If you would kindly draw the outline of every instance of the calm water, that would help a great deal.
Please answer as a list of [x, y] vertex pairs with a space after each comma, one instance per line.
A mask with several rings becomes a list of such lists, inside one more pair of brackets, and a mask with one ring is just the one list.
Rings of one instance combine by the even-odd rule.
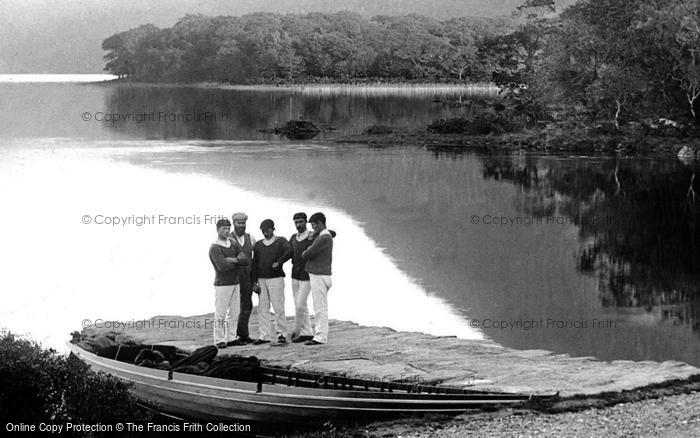
[[[279, 235], [292, 234], [291, 214], [297, 210], [327, 210], [330, 226], [338, 231], [334, 285], [330, 305], [331, 317], [418, 331], [476, 339], [486, 338], [511, 347], [539, 349], [612, 360], [682, 360], [700, 366], [700, 264], [697, 208], [689, 188], [697, 166], [672, 159], [625, 159], [582, 157], [501, 156], [419, 146], [380, 148], [324, 142], [328, 135], [310, 143], [285, 141], [256, 131], [298, 116], [333, 126], [345, 133], [360, 132], [373, 123], [415, 126], [468, 111], [433, 102], [437, 96], [417, 93], [405, 96], [330, 96], [280, 92], [211, 90], [164, 87], [110, 87], [72, 84], [0, 84], [0, 194], [7, 213], [0, 219], [1, 263], [15, 268], [0, 280], [6, 305], [0, 314], [10, 328], [34, 332], [51, 342], [86, 318], [137, 319], [159, 314], [190, 314], [210, 311], [211, 268], [204, 254], [214, 232], [211, 224], [84, 225], [82, 215], [129, 217], [163, 216], [200, 218], [246, 209], [251, 216], [250, 229], [268, 215], [278, 223]], [[82, 113], [133, 114], [164, 112], [171, 114], [222, 113], [222, 120], [126, 122], [112, 123], [81, 120]], [[45, 253], [54, 262], [38, 266], [30, 261]], [[45, 244], [35, 233], [47, 229]], [[50, 321], [50, 331], [36, 321]]]

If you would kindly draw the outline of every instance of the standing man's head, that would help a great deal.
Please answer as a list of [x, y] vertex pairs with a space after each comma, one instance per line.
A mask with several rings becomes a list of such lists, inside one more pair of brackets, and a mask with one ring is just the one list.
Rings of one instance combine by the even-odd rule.
[[232, 215], [234, 231], [235, 234], [240, 237], [244, 235], [246, 230], [246, 222], [248, 217], [245, 213], [239, 212]]
[[324, 214], [320, 212], [313, 214], [309, 219], [309, 223], [310, 223], [315, 233], [317, 234], [326, 229], [326, 218]]
[[293, 219], [296, 228], [299, 233], [302, 233], [307, 230], [307, 216], [305, 213], [301, 212], [299, 213], [294, 214]]
[[216, 225], [218, 237], [222, 240], [226, 240], [229, 236], [231, 227], [231, 223], [228, 219], [224, 218], [217, 221]]
[[260, 228], [265, 239], [269, 239], [273, 237], [275, 228], [274, 226], [274, 222], [270, 219], [266, 219], [261, 222]]

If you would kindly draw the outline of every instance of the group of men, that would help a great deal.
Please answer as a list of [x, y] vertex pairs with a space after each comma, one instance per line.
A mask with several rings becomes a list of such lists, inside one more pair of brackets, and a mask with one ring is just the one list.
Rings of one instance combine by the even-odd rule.
[[[334, 232], [327, 229], [325, 214], [318, 212], [307, 219], [313, 230], [308, 230], [306, 213], [297, 213], [292, 216], [297, 232], [288, 239], [274, 234], [276, 224], [270, 219], [266, 219], [259, 225], [264, 239], [256, 241], [246, 230], [248, 216], [244, 213], [234, 213], [231, 223], [227, 218], [217, 221], [217, 240], [210, 246], [209, 257], [215, 271], [215, 282], [214, 342], [219, 349], [249, 344], [260, 345], [270, 343], [274, 346], [285, 345], [287, 341], [287, 322], [285, 313], [284, 276], [283, 264], [292, 259], [292, 286], [295, 305], [295, 324], [290, 342], [313, 346], [326, 343], [328, 339], [328, 317], [327, 294], [332, 284], [331, 271]], [[257, 320], [259, 333], [257, 339], [251, 339], [248, 326], [253, 306], [251, 297], [254, 292], [258, 294]], [[312, 297], [315, 319], [315, 323], [312, 329], [308, 307], [309, 293]], [[274, 311], [274, 322], [271, 318], [270, 306]]]

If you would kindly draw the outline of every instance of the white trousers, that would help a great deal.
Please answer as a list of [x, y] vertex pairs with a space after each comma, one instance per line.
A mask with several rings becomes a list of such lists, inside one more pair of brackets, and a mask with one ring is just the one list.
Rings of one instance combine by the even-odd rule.
[[308, 304], [308, 299], [311, 288], [310, 281], [305, 281], [294, 279], [292, 279], [292, 287], [295, 306], [295, 323], [294, 334], [297, 336], [312, 336], [313, 334], [311, 326]]
[[328, 291], [332, 285], [331, 275], [318, 275], [310, 273], [310, 286], [313, 303], [314, 314], [315, 318], [314, 336], [313, 340], [322, 343], [326, 343], [328, 339], [328, 312], [327, 297]]
[[240, 305], [240, 287], [237, 283], [237, 285], [215, 286], [215, 306], [213, 335], [215, 344], [222, 342], [229, 342], [234, 340], [235, 336]]
[[[284, 305], [285, 301], [284, 296], [284, 277], [276, 278], [262, 278], [258, 279], [260, 290], [257, 313], [259, 332], [259, 339], [268, 341], [271, 340], [273, 331], [277, 336], [286, 335], [286, 319]], [[275, 314], [274, 323], [274, 328], [271, 319], [270, 306], [271, 304]]]

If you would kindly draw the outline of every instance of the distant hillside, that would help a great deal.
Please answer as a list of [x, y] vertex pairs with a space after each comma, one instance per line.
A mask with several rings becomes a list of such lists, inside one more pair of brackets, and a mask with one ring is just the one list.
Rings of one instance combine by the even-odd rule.
[[[104, 65], [101, 42], [111, 34], [151, 22], [160, 27], [171, 26], [181, 17], [189, 13], [200, 13], [208, 15], [240, 15], [257, 11], [289, 13], [352, 11], [368, 16], [381, 15], [401, 15], [413, 13], [439, 18], [466, 16], [492, 17], [511, 13], [523, 0], [228, 0], [148, 0], [93, 1], [83, 0], [3, 0], [0, 6], [0, 73], [101, 73]], [[557, 0], [560, 7], [572, 4], [576, 0]]]

